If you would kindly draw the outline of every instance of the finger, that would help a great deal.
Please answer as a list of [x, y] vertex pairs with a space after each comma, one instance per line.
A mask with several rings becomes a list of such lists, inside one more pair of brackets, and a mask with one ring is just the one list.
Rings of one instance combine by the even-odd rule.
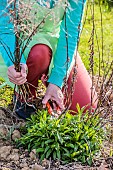
[[22, 79], [21, 81], [17, 81], [18, 85], [20, 85], [24, 84], [27, 80], [28, 79]]
[[56, 95], [55, 95], [50, 98], [53, 100], [59, 105], [60, 103], [63, 104], [64, 99], [62, 98], [60, 98]]
[[9, 78], [16, 79], [21, 77], [21, 74], [16, 76], [15, 76], [9, 72], [7, 73], [8, 77]]
[[63, 110], [65, 109], [64, 104], [58, 103], [57, 103], [60, 109]]
[[14, 79], [12, 80], [19, 82], [19, 81], [23, 81], [27, 80], [26, 77], [23, 77], [21, 76], [17, 78], [14, 78], [13, 75], [8, 74], [8, 78], [10, 79]]
[[53, 106], [53, 110], [57, 110], [57, 105], [53, 100], [52, 104]]
[[58, 114], [57, 114], [53, 112], [52, 111], [52, 116], [56, 117], [57, 119], [59, 117]]
[[15, 77], [13, 78], [17, 78], [21, 76], [21, 73], [20, 72], [16, 72], [16, 71], [13, 67], [12, 69], [8, 69], [7, 75], [8, 74], [10, 76]]
[[21, 69], [21, 73], [23, 77], [27, 77], [27, 65], [26, 64], [22, 64]]
[[57, 92], [57, 97], [58, 95], [59, 100], [63, 101], [64, 99], [64, 97], [61, 91], [59, 92]]
[[13, 84], [21, 85], [23, 84], [28, 80], [24, 79], [23, 79], [20, 81], [15, 80], [17, 79], [9, 78], [10, 82], [15, 83]]
[[57, 104], [61, 110], [64, 110], [64, 107], [63, 100], [57, 98], [56, 100], [55, 100]]
[[61, 114], [61, 110], [57, 104], [57, 103], [53, 101], [52, 103], [53, 107], [53, 110], [57, 112], [58, 116], [59, 115]]
[[14, 84], [18, 85], [18, 84], [14, 79], [10, 78], [9, 77], [9, 81]]
[[62, 112], [60, 108], [59, 107], [58, 105], [57, 109], [57, 113], [59, 116]]
[[21, 73], [13, 73], [9, 72], [7, 73], [8, 77], [13, 77], [15, 79], [21, 77]]
[[21, 78], [16, 78], [16, 81], [19, 83], [23, 83], [27, 81], [26, 77], [19, 77]]
[[48, 101], [51, 97], [50, 95], [45, 95], [45, 96], [42, 101], [42, 104], [45, 106], [46, 105]]
[[14, 79], [12, 80], [19, 82], [19, 81], [23, 81], [27, 80], [26, 77], [23, 77], [21, 76], [17, 78], [15, 78], [11, 75], [8, 74], [8, 78], [10, 79]]
[[43, 109], [47, 108], [46, 107], [45, 103], [44, 105], [43, 103]]
[[15, 84], [19, 85], [23, 84], [27, 81], [25, 76], [22, 76], [21, 72], [16, 72], [15, 67], [16, 66], [11, 66], [9, 67], [8, 68], [8, 72], [7, 70], [8, 77], [10, 81], [11, 82]]

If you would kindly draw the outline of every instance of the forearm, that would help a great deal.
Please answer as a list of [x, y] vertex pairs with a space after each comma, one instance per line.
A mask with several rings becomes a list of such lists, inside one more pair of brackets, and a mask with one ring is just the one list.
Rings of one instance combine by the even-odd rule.
[[[80, 0], [77, 2], [76, 2], [72, 0], [70, 2], [70, 6], [68, 6], [66, 13], [66, 20], [64, 16], [64, 18], [61, 24], [60, 31], [60, 35], [56, 52], [54, 58], [54, 67], [51, 72], [51, 74], [49, 78], [48, 82], [55, 84], [60, 87], [64, 86], [63, 85], [63, 82], [66, 75], [67, 69], [68, 71], [70, 67], [74, 58], [74, 53], [77, 47], [77, 43], [79, 38], [80, 28], [82, 17], [84, 9], [85, 4], [85, 0]], [[66, 30], [68, 35], [67, 40], [66, 38], [66, 34], [64, 30]], [[67, 51], [67, 47], [68, 45], [68, 49]]]
[[[13, 65], [15, 61], [15, 53], [14, 55], [15, 47], [15, 35], [9, 35], [11, 34], [7, 35], [3, 34], [0, 38], [1, 43], [0, 44], [0, 54], [4, 60], [5, 63], [8, 67]], [[23, 55], [20, 62], [22, 63], [26, 63], [26, 62]]]
[[[15, 58], [15, 53], [14, 55], [15, 49], [15, 36], [13, 23], [11, 23], [10, 19], [9, 15], [10, 16], [8, 12], [9, 12], [6, 7], [7, 5], [7, 4], [6, 0], [5, 0], [1, 3], [0, 4], [0, 53], [5, 62], [5, 63], [8, 67], [14, 64]], [[21, 61], [23, 63], [25, 63], [25, 60], [23, 55]]]

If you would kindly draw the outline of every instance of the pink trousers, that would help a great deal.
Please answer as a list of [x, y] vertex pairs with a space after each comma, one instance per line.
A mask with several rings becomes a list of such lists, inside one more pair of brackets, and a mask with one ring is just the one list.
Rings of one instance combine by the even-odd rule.
[[[94, 109], [95, 109], [97, 105], [96, 98], [97, 100], [97, 95], [94, 89], [93, 92], [93, 101], [91, 105], [91, 92], [92, 82], [90, 77], [79, 55], [77, 55], [77, 74], [76, 81], [74, 85], [74, 90], [72, 102], [70, 109], [76, 111], [76, 106], [77, 102], [80, 106], [80, 107], [87, 106], [88, 110], [92, 104]], [[51, 61], [52, 53], [51, 49], [47, 46], [43, 44], [38, 44], [32, 47], [27, 60], [28, 72], [27, 81], [36, 87], [38, 86], [38, 79], [42, 79], [41, 78], [43, 74], [47, 75], [49, 67], [49, 65]], [[33, 95], [36, 96], [35, 91], [36, 89], [32, 86], [30, 86], [30, 89]], [[68, 79], [68, 86], [72, 85], [71, 84], [72, 71]]]

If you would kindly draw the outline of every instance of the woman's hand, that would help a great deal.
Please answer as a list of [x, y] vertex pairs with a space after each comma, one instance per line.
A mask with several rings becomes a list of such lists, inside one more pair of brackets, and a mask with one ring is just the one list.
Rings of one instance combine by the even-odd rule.
[[15, 67], [14, 65], [9, 67], [8, 68], [7, 74], [10, 81], [11, 82], [15, 84], [20, 85], [24, 84], [27, 80], [26, 78], [27, 76], [27, 65], [25, 64], [21, 64], [21, 72], [16, 72]]
[[55, 85], [50, 83], [47, 88], [45, 96], [43, 100], [42, 101], [43, 107], [45, 108], [47, 103], [49, 99], [55, 101], [57, 105], [58, 105], [61, 110], [64, 110], [64, 106], [63, 101], [64, 103], [64, 97], [61, 90], [58, 86]]

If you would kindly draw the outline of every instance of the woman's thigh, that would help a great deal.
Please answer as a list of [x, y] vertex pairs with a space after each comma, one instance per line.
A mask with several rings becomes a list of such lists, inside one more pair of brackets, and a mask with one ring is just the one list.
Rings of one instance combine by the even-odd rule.
[[46, 45], [42, 44], [38, 44], [34, 46], [33, 46], [31, 50], [30, 51], [27, 61], [28, 70], [28, 74], [27, 78], [28, 82], [30, 82], [34, 84], [34, 82], [38, 82], [37, 81], [41, 76], [43, 73], [47, 73], [49, 68], [50, 60], [51, 62], [52, 53], [51, 49]]
[[[94, 108], [98, 107], [97, 106], [97, 94], [94, 87], [92, 90], [92, 81], [82, 61], [80, 56], [79, 55], [78, 53], [76, 58], [77, 60], [77, 73], [76, 80], [74, 86], [74, 90], [72, 102], [70, 109], [71, 110], [72, 110], [76, 111], [76, 107], [77, 103], [81, 106], [79, 107], [87, 106], [87, 109], [91, 108], [91, 106]], [[69, 90], [72, 83], [72, 73], [71, 71], [68, 81], [68, 85], [69, 87], [68, 92], [70, 92], [70, 90]]]

